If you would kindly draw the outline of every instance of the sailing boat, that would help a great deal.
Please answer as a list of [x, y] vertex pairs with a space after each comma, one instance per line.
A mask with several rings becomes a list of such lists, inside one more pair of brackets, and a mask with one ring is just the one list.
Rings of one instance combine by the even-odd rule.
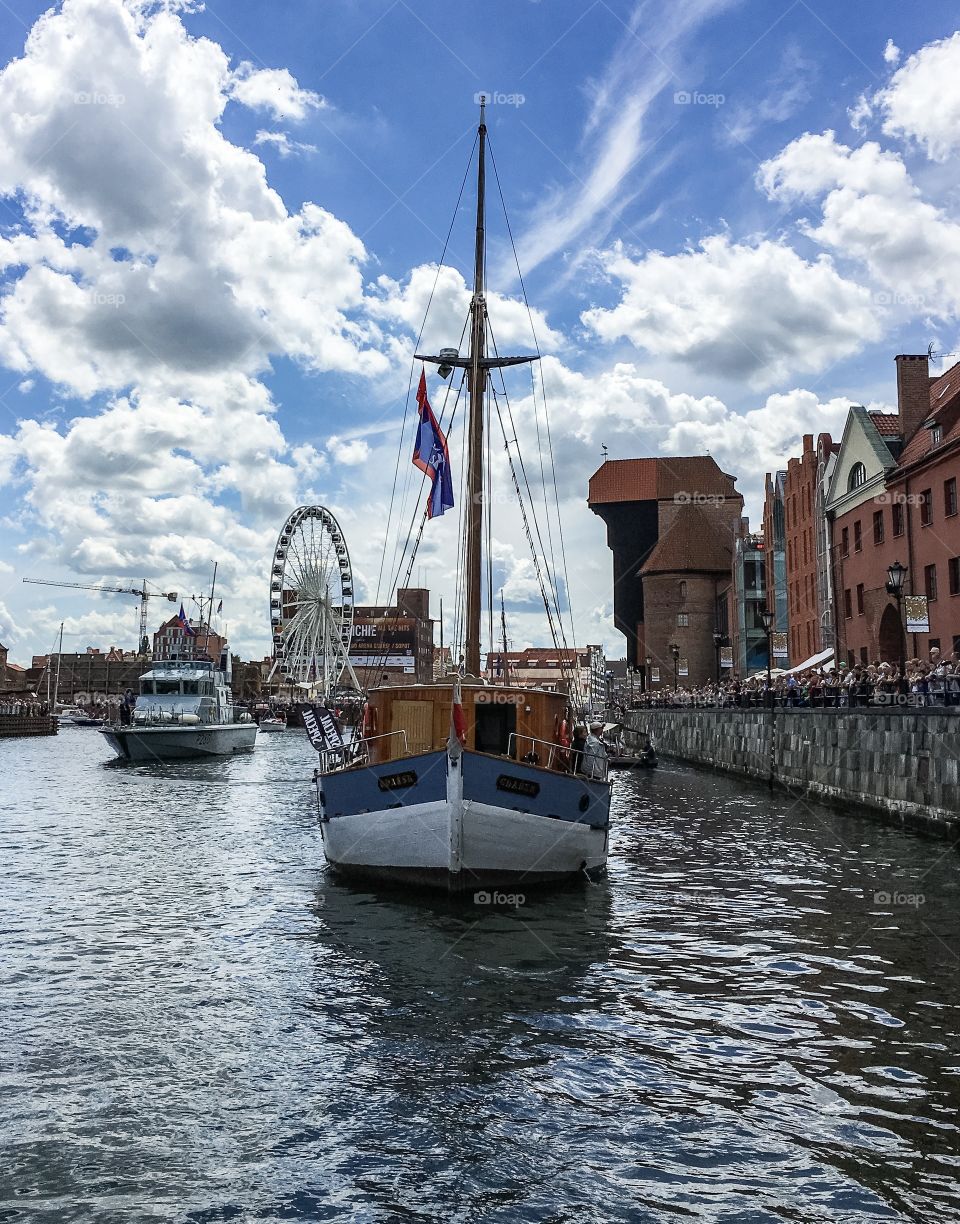
[[[491, 686], [481, 679], [481, 634], [485, 468], [484, 455], [485, 402], [491, 370], [531, 362], [537, 357], [488, 355], [485, 291], [485, 160], [487, 132], [481, 100], [478, 148], [475, 262], [468, 355], [461, 357], [453, 348], [415, 358], [438, 366], [442, 378], [458, 368], [464, 371], [469, 392], [468, 445], [464, 525], [464, 672], [432, 684], [403, 684], [374, 688], [369, 694], [362, 738], [347, 758], [342, 751], [322, 752], [316, 782], [325, 856], [332, 867], [346, 875], [436, 887], [455, 893], [476, 891], [477, 901], [489, 900], [488, 888], [518, 889], [602, 872], [607, 858], [610, 792], [606, 777], [586, 777], [570, 771], [570, 694], [503, 683]], [[421, 379], [421, 414], [426, 400], [425, 381]]]

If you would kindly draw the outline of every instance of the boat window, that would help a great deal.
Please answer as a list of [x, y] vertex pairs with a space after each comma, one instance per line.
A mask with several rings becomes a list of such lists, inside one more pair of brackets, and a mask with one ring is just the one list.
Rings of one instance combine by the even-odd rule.
[[141, 680], [141, 694], [152, 694], [154, 691], [153, 681]]
[[155, 690], [157, 694], [163, 694], [178, 693], [180, 690], [180, 682], [177, 680], [157, 680]]
[[188, 680], [183, 682], [183, 692], [186, 694], [196, 694], [198, 691], [198, 682]]

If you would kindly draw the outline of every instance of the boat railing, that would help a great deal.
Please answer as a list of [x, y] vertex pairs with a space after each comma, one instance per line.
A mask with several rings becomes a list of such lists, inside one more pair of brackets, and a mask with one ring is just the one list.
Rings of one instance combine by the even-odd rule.
[[402, 729], [346, 741], [341, 747], [322, 749], [319, 753], [319, 764], [320, 772], [330, 772], [335, 769], [349, 767], [368, 760], [369, 756], [368, 745], [374, 741], [394, 737], [401, 737], [403, 744], [403, 755], [409, 755], [409, 749], [406, 730]]
[[[555, 769], [561, 772], [570, 772], [571, 747], [567, 745], [542, 739], [516, 732], [511, 732], [508, 741], [508, 750], [507, 755], [514, 758], [515, 741], [523, 741], [527, 743], [541, 745], [548, 749], [547, 759], [545, 767], [549, 769]], [[539, 759], [531, 760], [530, 757], [538, 757], [537, 753], [532, 750], [522, 759], [525, 763], [540, 765]], [[602, 773], [595, 779], [599, 781], [606, 780], [608, 771], [606, 756], [602, 760]]]
[[[508, 746], [507, 755], [513, 759], [518, 741], [534, 745], [540, 745], [548, 749], [547, 758], [545, 768], [561, 768], [564, 772], [567, 766], [563, 764], [565, 754], [569, 755], [569, 748], [561, 743], [549, 741], [517, 732], [511, 732], [508, 739]], [[533, 748], [525, 757], [538, 756]], [[540, 764], [539, 759], [526, 763]]]

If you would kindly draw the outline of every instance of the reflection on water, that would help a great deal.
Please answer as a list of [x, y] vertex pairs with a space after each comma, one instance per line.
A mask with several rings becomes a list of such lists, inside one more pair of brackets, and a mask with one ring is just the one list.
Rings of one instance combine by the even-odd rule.
[[267, 738], [248, 757], [171, 767], [104, 767], [108, 751], [96, 736], [74, 728], [52, 740], [0, 741], [0, 1012], [5, 1030], [0, 1075], [0, 1220], [233, 1220], [960, 1220], [958, 1161], [958, 858], [944, 845], [682, 767], [619, 777], [609, 879], [554, 894], [531, 893], [513, 909], [338, 884], [325, 870], [310, 788], [311, 750], [298, 732]]

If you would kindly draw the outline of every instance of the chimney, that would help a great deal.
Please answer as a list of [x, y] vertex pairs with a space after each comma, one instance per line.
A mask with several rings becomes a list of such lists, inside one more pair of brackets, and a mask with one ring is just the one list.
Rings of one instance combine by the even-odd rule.
[[802, 454], [804, 458], [813, 453], [813, 434], [803, 434]]
[[904, 443], [908, 441], [930, 414], [930, 397], [929, 392], [930, 382], [927, 353], [922, 355], [896, 355], [898, 411], [901, 433]]

